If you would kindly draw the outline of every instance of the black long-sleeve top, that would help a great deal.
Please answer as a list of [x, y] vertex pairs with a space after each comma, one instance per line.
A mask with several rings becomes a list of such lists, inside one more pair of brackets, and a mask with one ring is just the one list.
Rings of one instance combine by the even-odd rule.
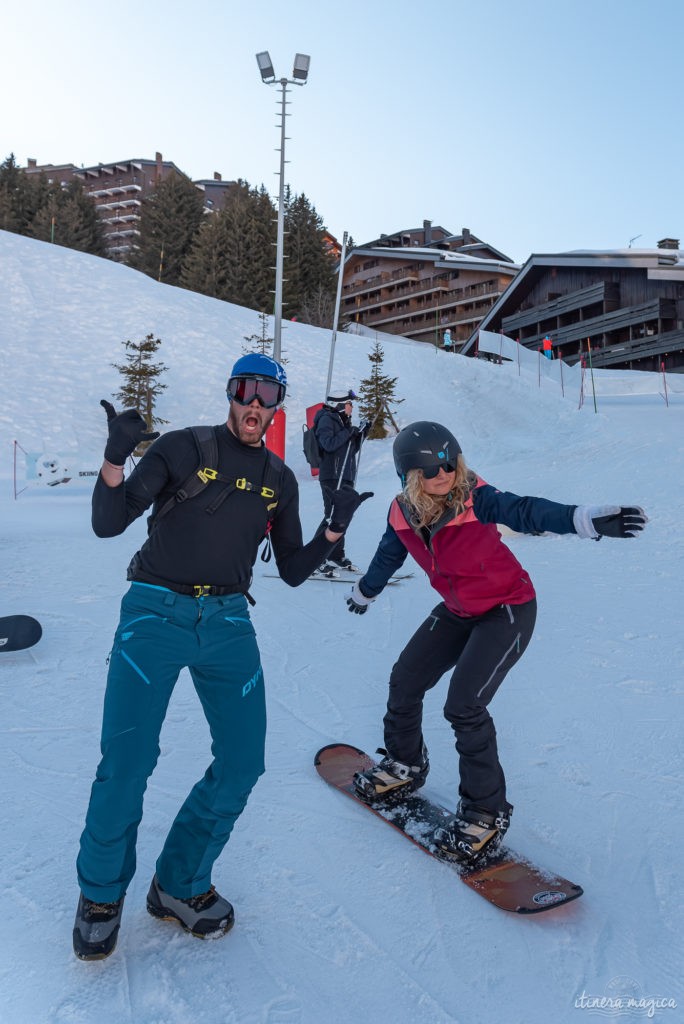
[[[154, 524], [136, 558], [131, 578], [146, 582], [189, 585], [202, 584], [248, 590], [257, 553], [267, 527], [266, 503], [258, 491], [263, 481], [268, 456], [265, 447], [244, 446], [224, 424], [216, 428], [218, 444], [218, 473], [230, 479], [244, 478], [257, 486], [255, 491], [233, 490], [212, 515], [206, 511], [229, 485], [219, 480], [211, 481], [198, 496], [178, 504]], [[155, 503], [156, 510], [174, 495], [198, 466], [197, 448], [189, 429], [165, 433], [148, 450], [129, 477], [117, 487], [107, 487], [100, 474], [96, 482], [92, 502], [92, 527], [98, 537], [117, 536]], [[320, 565], [333, 546], [321, 532], [304, 546], [298, 504], [298, 487], [293, 472], [285, 465], [282, 475], [277, 507], [270, 534], [279, 574], [288, 585], [298, 586]]]

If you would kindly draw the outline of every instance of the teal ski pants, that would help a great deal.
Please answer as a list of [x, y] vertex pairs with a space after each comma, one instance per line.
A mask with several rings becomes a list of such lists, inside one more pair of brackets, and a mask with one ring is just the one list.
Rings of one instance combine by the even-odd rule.
[[188, 668], [211, 731], [213, 761], [189, 794], [172, 825], [155, 868], [163, 890], [182, 900], [209, 890], [212, 866], [224, 847], [258, 777], [263, 773], [266, 720], [263, 674], [255, 634], [244, 595], [195, 598], [150, 585], [133, 583], [122, 601], [120, 620], [112, 647], [104, 704], [100, 762], [93, 785], [77, 863], [79, 884], [84, 895], [95, 902], [112, 902], [124, 895], [135, 871], [137, 830], [142, 817], [143, 795], [160, 753], [159, 736], [173, 689], [182, 667]]

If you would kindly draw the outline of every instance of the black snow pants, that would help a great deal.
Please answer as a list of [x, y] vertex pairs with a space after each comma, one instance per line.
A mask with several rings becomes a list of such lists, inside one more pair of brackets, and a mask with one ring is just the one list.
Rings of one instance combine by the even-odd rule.
[[[324, 507], [324, 518], [316, 532], [318, 534], [324, 531], [328, 524], [328, 520], [332, 510], [336, 488], [336, 481], [333, 479], [319, 480], [322, 492]], [[343, 534], [327, 556], [327, 560], [342, 560], [346, 557], [345, 552], [345, 534]], [[352, 486], [351, 483], [346, 482], [342, 486]]]
[[499, 762], [495, 728], [487, 707], [508, 672], [519, 659], [530, 641], [536, 620], [536, 599], [521, 605], [499, 605], [478, 617], [462, 618], [449, 611], [443, 602], [436, 606], [407, 644], [392, 670], [384, 725], [385, 746], [392, 757], [402, 763], [419, 764], [422, 739], [422, 710], [424, 696], [446, 672], [453, 668], [443, 714], [454, 730], [459, 761], [460, 779], [459, 794], [466, 805], [493, 812], [508, 809], [504, 774]]

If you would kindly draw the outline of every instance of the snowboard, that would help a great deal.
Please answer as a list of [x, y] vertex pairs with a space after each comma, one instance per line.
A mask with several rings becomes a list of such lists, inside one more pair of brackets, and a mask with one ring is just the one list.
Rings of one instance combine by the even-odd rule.
[[555, 909], [581, 896], [584, 889], [564, 878], [548, 872], [504, 846], [475, 864], [461, 862], [441, 855], [431, 841], [434, 831], [452, 813], [419, 791], [393, 801], [368, 803], [357, 795], [353, 786], [353, 773], [371, 768], [376, 762], [367, 754], [355, 747], [344, 744], [332, 744], [319, 749], [314, 760], [317, 772], [327, 783], [350, 797], [392, 826], [425, 851], [454, 870], [467, 886], [500, 909], [524, 915], [535, 914]]
[[39, 641], [42, 635], [42, 627], [36, 619], [26, 615], [14, 615], [0, 618], [0, 653], [22, 650], [31, 647]]

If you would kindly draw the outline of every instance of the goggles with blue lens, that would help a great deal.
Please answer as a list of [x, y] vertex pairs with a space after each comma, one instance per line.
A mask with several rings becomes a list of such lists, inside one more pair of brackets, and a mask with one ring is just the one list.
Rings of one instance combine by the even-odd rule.
[[432, 466], [421, 470], [424, 479], [428, 479], [428, 480], [436, 478], [442, 469], [446, 473], [452, 473], [456, 471], [456, 466], [448, 462], [446, 463]]
[[285, 385], [271, 378], [264, 378], [256, 376], [251, 377], [236, 377], [229, 380], [227, 390], [232, 399], [242, 406], [248, 405], [256, 399], [265, 408], [275, 408], [283, 403], [286, 391]]

